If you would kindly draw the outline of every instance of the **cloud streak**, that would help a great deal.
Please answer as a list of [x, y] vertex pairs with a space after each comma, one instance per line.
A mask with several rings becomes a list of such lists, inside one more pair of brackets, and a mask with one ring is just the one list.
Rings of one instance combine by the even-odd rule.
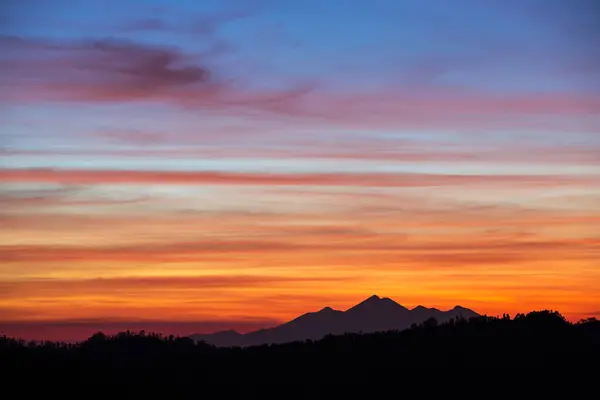
[[47, 280], [17, 281], [0, 281], [0, 290], [6, 298], [15, 298], [21, 296], [32, 297], [62, 297], [67, 291], [71, 296], [84, 295], [118, 294], [120, 293], [152, 290], [165, 291], [189, 290], [193, 289], [198, 290], [214, 288], [238, 288], [259, 287], [268, 286], [319, 283], [348, 281], [349, 277], [305, 277], [257, 275], [217, 275], [213, 276], [183, 276], [149, 277], [148, 276], [70, 280], [61, 279]]
[[550, 187], [596, 185], [600, 182], [600, 177], [592, 176], [562, 175], [467, 175], [400, 173], [316, 173], [312, 174], [300, 173], [293, 174], [277, 173], [189, 172], [96, 170], [25, 169], [0, 169], [0, 182], [9, 183], [25, 182], [32, 183], [56, 183], [66, 185], [131, 184], [209, 185], [246, 185], [269, 186], [347, 186], [370, 187], [423, 187], [446, 186], [500, 186], [504, 185], [534, 187]]
[[[552, 164], [591, 165], [600, 164], [600, 152], [596, 147], [572, 146], [559, 147], [532, 145], [510, 146], [490, 145], [468, 148], [455, 148], [441, 144], [425, 145], [418, 143], [408, 143], [398, 140], [360, 142], [340, 145], [335, 148], [319, 149], [323, 145], [317, 141], [303, 145], [296, 145], [292, 142], [279, 148], [250, 148], [237, 145], [204, 147], [193, 144], [202, 140], [201, 134], [196, 139], [183, 135], [165, 135], [153, 132], [104, 132], [96, 136], [116, 142], [144, 146], [143, 148], [97, 149], [85, 148], [70, 150], [42, 150], [0, 149], [0, 155], [7, 157], [66, 157], [89, 156], [125, 158], [191, 159], [201, 157], [205, 159], [253, 159], [340, 160], [353, 160], [421, 163], [442, 162], [464, 163], [475, 162], [497, 163]], [[170, 148], [161, 145], [178, 143], [180, 148]], [[234, 139], [239, 132], [230, 132], [229, 135]], [[222, 134], [221, 139], [226, 142], [227, 133]]]
[[468, 246], [463, 238], [449, 242], [416, 242], [388, 235], [384, 237], [374, 237], [370, 240], [360, 240], [339, 242], [327, 241], [327, 235], [323, 238], [314, 238], [304, 243], [291, 236], [283, 240], [237, 240], [233, 239], [155, 244], [145, 244], [126, 246], [17, 246], [0, 246], [0, 260], [6, 263], [109, 261], [153, 262], [176, 261], [186, 262], [203, 260], [204, 256], [233, 254], [254, 255], [277, 254], [292, 254], [298, 257], [306, 257], [312, 253], [327, 252], [332, 253], [358, 253], [389, 254], [388, 259], [423, 264], [472, 265], [481, 265], [522, 260], [551, 260], [559, 255], [562, 260], [573, 259], [594, 259], [600, 257], [600, 239], [592, 238], [537, 240], [472, 240]]

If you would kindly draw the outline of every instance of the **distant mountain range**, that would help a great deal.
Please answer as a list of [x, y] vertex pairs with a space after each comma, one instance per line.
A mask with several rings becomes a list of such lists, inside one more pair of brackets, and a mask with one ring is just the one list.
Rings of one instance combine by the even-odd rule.
[[196, 341], [203, 341], [218, 346], [245, 346], [291, 342], [310, 339], [317, 340], [329, 334], [360, 333], [368, 333], [391, 330], [402, 330], [408, 328], [414, 323], [418, 324], [431, 318], [435, 319], [440, 323], [460, 317], [467, 319], [480, 315], [469, 309], [457, 306], [450, 310], [446, 311], [418, 306], [410, 310], [388, 298], [381, 298], [374, 295], [345, 311], [341, 311], [326, 307], [319, 311], [307, 313], [281, 325], [271, 328], [258, 330], [244, 334], [231, 330], [218, 332], [211, 334], [196, 334], [189, 336]]

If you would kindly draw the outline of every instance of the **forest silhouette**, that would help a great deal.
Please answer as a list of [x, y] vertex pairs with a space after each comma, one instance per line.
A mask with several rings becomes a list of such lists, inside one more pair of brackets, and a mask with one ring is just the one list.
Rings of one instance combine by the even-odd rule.
[[174, 390], [189, 391], [179, 384], [194, 382], [240, 384], [246, 387], [263, 383], [294, 383], [309, 384], [359, 382], [366, 383], [381, 378], [383, 370], [401, 368], [584, 368], [595, 369], [600, 358], [600, 322], [593, 317], [573, 324], [557, 312], [544, 310], [514, 316], [459, 318], [440, 324], [433, 318], [404, 330], [361, 334], [329, 335], [320, 340], [245, 347], [218, 347], [186, 337], [166, 336], [153, 333], [127, 331], [110, 336], [99, 332], [81, 343], [31, 342], [4, 336], [0, 338], [0, 359], [5, 369], [17, 376], [27, 376], [29, 380], [48, 379], [97, 385], [125, 383], [148, 389], [152, 383], [174, 384]]

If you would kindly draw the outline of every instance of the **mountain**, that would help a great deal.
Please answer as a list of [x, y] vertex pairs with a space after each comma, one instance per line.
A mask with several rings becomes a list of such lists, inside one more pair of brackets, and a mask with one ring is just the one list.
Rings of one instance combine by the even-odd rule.
[[[238, 346], [244, 341], [244, 335], [234, 330], [224, 330], [226, 331], [221, 331], [205, 336], [210, 336], [210, 341], [212, 343], [217, 344], [221, 346], [227, 347]], [[203, 339], [208, 342], [209, 340]]]
[[276, 343], [282, 343], [309, 339], [318, 340], [329, 334], [358, 333], [368, 333], [391, 330], [402, 330], [431, 318], [435, 319], [440, 323], [460, 317], [467, 319], [478, 316], [476, 312], [459, 306], [447, 311], [418, 306], [410, 310], [388, 298], [382, 298], [374, 295], [345, 311], [341, 311], [326, 307], [319, 311], [306, 313], [288, 322], [278, 326], [242, 334], [232, 330], [218, 332], [211, 334], [196, 334], [189, 336], [196, 341], [202, 341], [219, 346], [246, 346]]

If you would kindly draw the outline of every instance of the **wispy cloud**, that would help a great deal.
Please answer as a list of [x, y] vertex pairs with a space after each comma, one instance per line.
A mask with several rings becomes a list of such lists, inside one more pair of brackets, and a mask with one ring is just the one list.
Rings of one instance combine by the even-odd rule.
[[0, 182], [56, 183], [74, 185], [119, 184], [138, 184], [209, 185], [308, 186], [352, 186], [375, 187], [420, 187], [443, 186], [496, 186], [501, 185], [538, 187], [548, 187], [598, 185], [600, 178], [595, 176], [563, 175], [473, 175], [401, 173], [317, 173], [311, 174], [299, 173], [295, 174], [283, 173], [239, 173], [217, 172], [191, 172], [100, 170], [23, 169], [0, 169]]
[[316, 277], [257, 275], [216, 275], [212, 276], [191, 276], [143, 277], [83, 279], [79, 280], [57, 279], [22, 281], [0, 281], [0, 289], [6, 298], [15, 298], [20, 296], [31, 297], [62, 297], [67, 291], [71, 296], [86, 295], [117, 294], [124, 292], [129, 292], [153, 290], [170, 291], [197, 289], [218, 288], [260, 287], [267, 285], [290, 285], [296, 283], [341, 282], [350, 279], [346, 277]]
[[[223, 145], [201, 146], [194, 143], [201, 143], [206, 136], [137, 131], [101, 131], [96, 136], [107, 139], [111, 143], [144, 146], [133, 148], [94, 148], [31, 150], [15, 149], [0, 149], [0, 155], [7, 157], [18, 157], [25, 156], [42, 158], [47, 157], [91, 156], [132, 158], [191, 159], [201, 157], [205, 159], [227, 158], [234, 159], [295, 159], [304, 161], [308, 159], [381, 161], [418, 163], [445, 162], [461, 163], [478, 162], [492, 163], [555, 164], [590, 165], [600, 163], [600, 152], [596, 147], [582, 146], [556, 146], [524, 144], [520, 145], [452, 146], [437, 142], [431, 143], [410, 142], [401, 140], [387, 140], [351, 141], [347, 143], [341, 143], [334, 148], [323, 148], [323, 143], [316, 140], [298, 144], [291, 137], [278, 148], [254, 147], [228, 144], [228, 136], [230, 141], [244, 134], [232, 128], [231, 132], [219, 131]], [[177, 148], [167, 147], [178, 144]], [[263, 137], [256, 133], [254, 137]]]
[[[193, 242], [184, 242], [145, 244], [124, 246], [74, 246], [62, 245], [0, 246], [0, 259], [4, 262], [51, 262], [116, 261], [156, 262], [175, 261], [201, 261], [205, 255], [245, 254], [294, 254], [299, 257], [321, 252], [345, 252], [389, 255], [383, 258], [423, 265], [485, 265], [491, 263], [505, 263], [524, 260], [550, 260], [559, 255], [563, 261], [570, 259], [598, 259], [599, 240], [593, 237], [573, 239], [529, 240], [508, 239], [500, 240], [481, 239], [477, 241], [472, 237], [470, 244], [466, 246], [464, 237], [459, 237], [460, 241], [438, 242], [434, 241], [418, 242], [392, 236], [373, 236], [370, 240], [332, 241], [325, 235], [315, 237], [303, 242], [292, 236], [280, 240], [270, 239], [248, 239], [200, 240]], [[380, 257], [374, 257], [381, 263]]]

